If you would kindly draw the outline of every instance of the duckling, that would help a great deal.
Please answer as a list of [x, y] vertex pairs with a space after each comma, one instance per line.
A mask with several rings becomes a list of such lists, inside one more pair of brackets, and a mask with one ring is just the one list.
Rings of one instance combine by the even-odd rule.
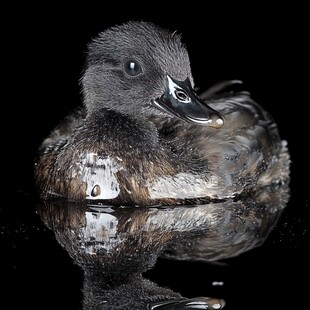
[[286, 141], [281, 139], [275, 121], [267, 111], [253, 100], [248, 92], [226, 90], [239, 81], [229, 81], [220, 83], [199, 95], [192, 75], [189, 56], [180, 34], [144, 21], [130, 21], [103, 31], [90, 41], [81, 78], [82, 104], [63, 120], [40, 145], [34, 168], [35, 183], [42, 199], [62, 198], [71, 201], [97, 201], [113, 205], [134, 205], [141, 206], [190, 204], [229, 199], [250, 193], [253, 189], [265, 186], [280, 186], [289, 182], [290, 157]]

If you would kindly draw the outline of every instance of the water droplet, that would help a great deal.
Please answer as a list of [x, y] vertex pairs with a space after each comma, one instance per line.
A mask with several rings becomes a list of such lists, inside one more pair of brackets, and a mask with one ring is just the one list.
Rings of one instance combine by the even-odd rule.
[[101, 189], [99, 185], [95, 185], [92, 190], [91, 192], [91, 196], [94, 197], [98, 196], [99, 194], [100, 196], [101, 190]]

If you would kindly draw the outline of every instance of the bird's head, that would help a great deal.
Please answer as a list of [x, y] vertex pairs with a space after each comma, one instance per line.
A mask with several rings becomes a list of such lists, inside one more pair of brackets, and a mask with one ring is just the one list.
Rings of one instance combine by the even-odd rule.
[[178, 117], [186, 122], [218, 128], [222, 126], [223, 122], [222, 116], [200, 99], [194, 90], [194, 83], [191, 71], [188, 53], [179, 34], [161, 28], [149, 22], [129, 22], [119, 26], [115, 26], [102, 32], [89, 43], [85, 69], [81, 80], [83, 92], [84, 101], [88, 114], [97, 114], [106, 109], [129, 115], [138, 116]]

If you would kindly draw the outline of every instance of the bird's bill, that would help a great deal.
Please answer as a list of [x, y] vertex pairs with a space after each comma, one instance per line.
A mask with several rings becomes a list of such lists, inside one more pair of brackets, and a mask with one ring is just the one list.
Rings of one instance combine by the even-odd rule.
[[167, 75], [167, 85], [164, 94], [159, 98], [153, 101], [154, 106], [163, 111], [179, 118], [190, 123], [217, 128], [222, 127], [224, 123], [224, 119], [220, 113], [213, 109], [200, 99], [196, 93], [191, 86], [190, 82], [188, 78], [184, 81], [178, 81]]

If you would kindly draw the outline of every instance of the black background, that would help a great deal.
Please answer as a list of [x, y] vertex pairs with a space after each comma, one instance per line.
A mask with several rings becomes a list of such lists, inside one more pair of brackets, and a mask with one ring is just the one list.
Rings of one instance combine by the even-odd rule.
[[[81, 273], [53, 238], [52, 232], [46, 229], [34, 212], [31, 198], [33, 162], [38, 145], [49, 132], [81, 99], [79, 81], [87, 44], [99, 31], [128, 20], [140, 20], [151, 21], [181, 33], [189, 52], [196, 85], [203, 89], [218, 81], [226, 79], [241, 79], [244, 83], [244, 87], [251, 92], [254, 99], [271, 112], [279, 127], [281, 137], [288, 141], [292, 162], [291, 199], [278, 224], [264, 245], [229, 261], [226, 266], [168, 261], [161, 259], [147, 275], [160, 285], [167, 286], [187, 297], [204, 296], [224, 297], [228, 303], [227, 309], [284, 309], [306, 307], [309, 276], [310, 220], [308, 191], [309, 183], [309, 170], [307, 146], [309, 142], [307, 81], [309, 72], [306, 47], [309, 36], [306, 25], [305, 8], [280, 5], [276, 9], [266, 6], [236, 7], [220, 3], [216, 6], [207, 3], [202, 6], [189, 7], [192, 4], [169, 6], [152, 3], [143, 7], [133, 4], [104, 6], [103, 2], [101, 6], [87, 4], [75, 5], [66, 8], [62, 6], [28, 6], [13, 5], [2, 10], [2, 31], [1, 143], [2, 189], [0, 221], [1, 236], [4, 241], [1, 252], [1, 271], [4, 276], [1, 300], [9, 302], [1, 309], [18, 309], [17, 303], [37, 309], [79, 309]], [[212, 286], [212, 281], [223, 281], [225, 285], [218, 287]]]

